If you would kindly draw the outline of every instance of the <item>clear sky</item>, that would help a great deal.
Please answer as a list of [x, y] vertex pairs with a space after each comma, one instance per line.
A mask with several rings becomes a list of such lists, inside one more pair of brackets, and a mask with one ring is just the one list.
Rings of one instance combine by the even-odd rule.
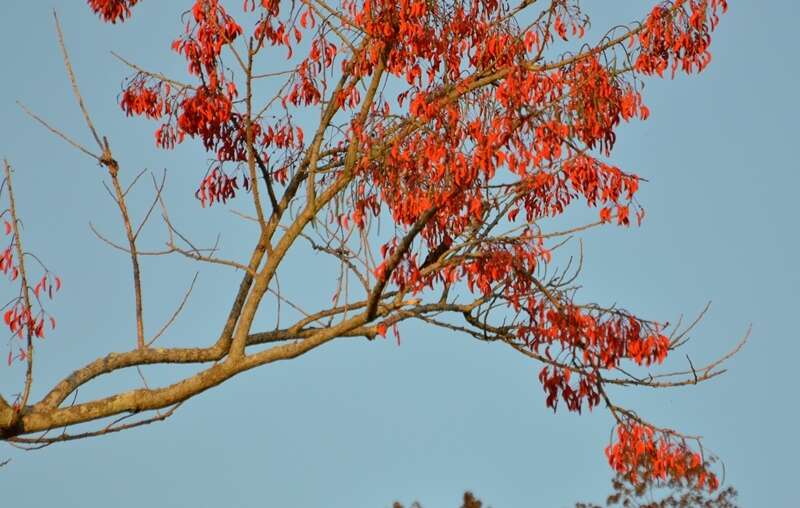
[[[420, 500], [426, 508], [454, 507], [467, 488], [496, 508], [569, 506], [578, 500], [604, 501], [611, 474], [602, 451], [613, 422], [603, 410], [581, 416], [546, 411], [536, 366], [501, 345], [477, 343], [461, 336], [410, 324], [403, 328], [403, 341], [337, 341], [300, 359], [249, 372], [186, 403], [170, 421], [121, 434], [26, 452], [0, 446], [0, 457], [13, 459], [0, 473], [0, 495], [6, 507], [121, 507], [165, 506], [216, 507], [387, 507], [394, 501]], [[666, 392], [634, 391], [619, 395], [653, 421], [705, 436], [705, 445], [724, 459], [727, 481], [738, 487], [742, 506], [789, 507], [800, 505], [797, 477], [798, 374], [800, 343], [796, 323], [800, 294], [797, 194], [800, 184], [797, 152], [799, 79], [797, 30], [800, 7], [790, 0], [734, 0], [714, 37], [712, 65], [701, 76], [648, 82], [645, 98], [653, 113], [649, 121], [624, 127], [613, 160], [649, 180], [639, 196], [648, 213], [642, 228], [597, 230], [586, 235], [582, 299], [608, 304], [618, 302], [642, 315], [664, 320], [697, 313], [709, 299], [714, 303], [687, 350], [696, 365], [726, 352], [753, 323], [752, 338], [724, 376], [702, 386]], [[27, 245], [64, 279], [65, 287], [52, 309], [60, 325], [41, 348], [36, 396], [75, 367], [109, 351], [128, 349], [133, 342], [129, 259], [94, 238], [88, 222], [118, 239], [121, 231], [115, 209], [102, 186], [102, 169], [25, 117], [14, 102], [18, 100], [88, 143], [58, 52], [50, 9], [58, 8], [81, 85], [99, 129], [108, 135], [126, 173], [168, 169], [167, 197], [174, 221], [201, 240], [241, 238], [249, 227], [222, 209], [201, 213], [190, 193], [207, 166], [202, 154], [191, 142], [171, 153], [153, 149], [152, 124], [126, 118], [115, 104], [126, 69], [109, 55], [111, 49], [147, 67], [181, 74], [184, 65], [167, 47], [180, 28], [177, 15], [190, 2], [143, 0], [132, 21], [116, 27], [99, 22], [81, 0], [0, 2], [0, 42], [4, 61], [0, 92], [0, 155], [12, 161]], [[211, 343], [239, 276], [226, 270], [192, 266], [180, 258], [145, 261], [145, 297], [152, 330], [168, 317], [198, 267], [201, 272], [193, 298], [165, 344]], [[314, 259], [293, 259], [280, 282], [294, 294], [322, 298]], [[595, 19], [595, 27], [630, 21], [649, 11], [652, 1], [606, 2]], [[8, 396], [18, 385], [20, 369], [0, 367], [0, 389]], [[164, 237], [163, 228], [153, 225], [145, 240], [157, 246]], [[135, 214], [142, 214], [150, 188], [141, 185]], [[153, 381], [172, 379], [178, 370], [149, 372]], [[137, 382], [133, 374], [112, 380], [118, 388]], [[98, 393], [104, 386], [88, 386], [82, 396]], [[681, 354], [672, 366], [685, 367]]]

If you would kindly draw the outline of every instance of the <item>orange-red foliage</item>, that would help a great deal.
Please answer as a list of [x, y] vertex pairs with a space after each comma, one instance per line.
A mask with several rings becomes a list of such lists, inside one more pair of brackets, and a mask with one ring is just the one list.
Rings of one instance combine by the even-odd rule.
[[[323, 23], [316, 2], [244, 1], [242, 13], [230, 14], [219, 0], [193, 0], [186, 27], [171, 48], [185, 59], [195, 83], [186, 89], [142, 73], [130, 80], [119, 101], [124, 112], [157, 120], [156, 145], [169, 149], [188, 138], [197, 138], [218, 162], [196, 192], [203, 205], [227, 200], [256, 183], [225, 174], [223, 164], [248, 160], [247, 139], [254, 139], [256, 152], [279, 185], [296, 178], [310, 150], [328, 150], [327, 161], [340, 162], [347, 151], [355, 159], [346, 173], [341, 163], [320, 178], [322, 183], [349, 182], [340, 226], [361, 228], [385, 209], [400, 229], [413, 226], [429, 209], [435, 212], [421, 231], [422, 242], [390, 267], [400, 237], [386, 243], [374, 275], [414, 294], [444, 283], [463, 281], [470, 292], [489, 295], [498, 285], [504, 288], [502, 298], [526, 319], [513, 330], [521, 346], [552, 360], [538, 375], [553, 410], [561, 399], [572, 412], [601, 403], [600, 371], [620, 366], [625, 360], [646, 366], [663, 362], [671, 347], [660, 326], [627, 314], [596, 311], [541, 292], [530, 274], [552, 256], [535, 221], [560, 214], [576, 199], [598, 208], [600, 221], [629, 225], [632, 213], [640, 223], [644, 213], [635, 200], [640, 178], [606, 161], [616, 141], [615, 129], [623, 122], [648, 119], [637, 76], [700, 72], [709, 64], [711, 33], [728, 4], [723, 0], [673, 0], [655, 5], [641, 26], [562, 57], [552, 57], [566, 41], [584, 43], [588, 21], [574, 0], [553, 0], [539, 17], [518, 25], [506, 22], [517, 7], [498, 0], [343, 0], [335, 14], [338, 25], [359, 37], [348, 43], [331, 30], [319, 30]], [[717, 488], [717, 481], [702, 458], [673, 436], [628, 419], [620, 423], [616, 440], [606, 451], [614, 470], [643, 478], [692, 478], [699, 487]], [[295, 73], [269, 115], [247, 117], [237, 102], [246, 98], [221, 60], [225, 45], [236, 44], [250, 53], [273, 47], [269, 64], [291, 62]], [[502, 196], [506, 201], [504, 220], [525, 226], [509, 241], [474, 245], [468, 256], [431, 270], [418, 260], [442, 245], [448, 245], [484, 220]], [[334, 112], [344, 129], [335, 131], [326, 125], [309, 137], [297, 125], [296, 113], [308, 107]], [[89, 0], [90, 7], [108, 22], [125, 21], [137, 0]], [[370, 82], [375, 77], [388, 85], [368, 100]], [[615, 64], [609, 53], [627, 50], [627, 63]], [[566, 352], [570, 361], [557, 360], [552, 352]]]

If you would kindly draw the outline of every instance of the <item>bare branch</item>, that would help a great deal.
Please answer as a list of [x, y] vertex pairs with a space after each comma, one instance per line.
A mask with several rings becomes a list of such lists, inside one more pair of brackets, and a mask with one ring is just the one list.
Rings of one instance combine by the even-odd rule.
[[60, 24], [58, 16], [54, 9], [53, 14], [58, 37], [59, 46], [62, 52], [64, 62], [72, 87], [73, 92], [85, 119], [87, 126], [101, 151], [105, 148], [92, 122], [79, 89], [77, 82], [70, 60], [68, 52], [65, 45], [63, 33]]
[[182, 89], [193, 89], [194, 87], [185, 83], [173, 79], [168, 77], [163, 74], [146, 70], [127, 60], [115, 52], [111, 51], [112, 56], [113, 56], [124, 64], [128, 66], [132, 69], [142, 74], [170, 84]]
[[107, 139], [103, 137], [103, 156], [101, 162], [108, 168], [115, 194], [115, 200], [119, 208], [128, 242], [128, 246], [131, 258], [135, 300], [135, 313], [137, 332], [137, 347], [141, 349], [146, 346], [144, 336], [143, 301], [141, 283], [141, 275], [136, 243], [136, 236], [131, 223], [125, 196], [118, 177], [119, 171], [119, 165], [113, 156]]
[[44, 120], [31, 111], [23, 104], [19, 101], [17, 103], [24, 112], [42, 125], [56, 135], [78, 150], [91, 157], [99, 162], [101, 158], [101, 156], [95, 154], [82, 145], [75, 141], [58, 129], [52, 126]]
[[154, 343], [172, 324], [181, 312], [189, 298], [199, 275], [198, 271], [194, 276], [190, 285], [179, 305], [172, 315], [157, 333], [147, 343], [148, 347]]

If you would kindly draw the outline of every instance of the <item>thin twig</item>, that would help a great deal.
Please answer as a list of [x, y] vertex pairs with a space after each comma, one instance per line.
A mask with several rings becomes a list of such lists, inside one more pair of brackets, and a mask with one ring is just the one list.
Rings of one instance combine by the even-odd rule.
[[175, 320], [183, 309], [193, 289], [198, 277], [199, 273], [198, 271], [194, 276], [189, 288], [188, 289], [179, 305], [172, 315], [168, 320], [162, 327], [152, 338], [147, 344], [149, 346], [155, 342], [171, 325]]
[[194, 89], [191, 85], [172, 79], [160, 73], [149, 71], [127, 60], [113, 51], [110, 51], [112, 55], [126, 65], [140, 73], [159, 80], [176, 86], [181, 89]]
[[17, 103], [24, 112], [42, 125], [56, 135], [80, 151], [91, 157], [99, 162], [101, 157], [93, 153], [88, 149], [62, 132], [62, 131], [52, 126], [47, 122], [27, 108], [24, 104], [19, 101], [16, 101]]
[[56, 438], [43, 439], [41, 438], [22, 438], [16, 437], [8, 439], [8, 442], [26, 445], [39, 445], [25, 448], [30, 449], [39, 449], [56, 443], [98, 436], [117, 432], [165, 420], [174, 414], [177, 409], [182, 405], [182, 401], [173, 406], [166, 412], [153, 417], [128, 424], [122, 425], [115, 425], [135, 415], [137, 413], [130, 413], [113, 421], [113, 422], [104, 428], [99, 430], [77, 434], [63, 434]]
[[99, 148], [103, 150], [104, 146], [93, 124], [78, 87], [76, 78], [71, 64], [68, 52], [65, 45], [63, 33], [60, 24], [58, 16], [54, 9], [53, 14], [58, 37], [59, 44], [75, 97], [83, 114], [85, 121], [95, 140]]
[[[142, 229], [147, 222], [151, 214], [155, 207], [158, 203], [158, 199], [162, 192], [165, 184], [166, 172], [164, 172], [161, 183], [156, 188], [156, 196], [147, 211], [139, 226], [137, 228], [134, 234], [134, 239], [138, 239], [138, 237]], [[125, 193], [123, 193], [124, 198]]]

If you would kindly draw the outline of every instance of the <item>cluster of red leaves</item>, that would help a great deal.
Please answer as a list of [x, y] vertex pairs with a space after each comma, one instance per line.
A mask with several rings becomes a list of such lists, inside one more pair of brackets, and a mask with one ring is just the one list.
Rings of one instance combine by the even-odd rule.
[[537, 351], [543, 346], [547, 347], [557, 342], [564, 348], [571, 348], [576, 357], [581, 357], [583, 363], [605, 369], [615, 368], [623, 358], [631, 359], [639, 365], [650, 365], [654, 363], [662, 363], [668, 353], [669, 341], [665, 336], [643, 329], [641, 321], [631, 316], [617, 316], [601, 319], [575, 307], [558, 309], [548, 308], [544, 305], [534, 305], [538, 314], [531, 322], [531, 326], [520, 328], [518, 333], [532, 349]]
[[131, 9], [139, 0], [88, 0], [88, 4], [95, 13], [100, 15], [103, 20], [112, 23], [121, 22], [131, 15]]
[[[216, 202], [226, 203], [228, 199], [234, 198], [239, 187], [236, 176], [225, 175], [220, 168], [214, 168], [201, 182], [199, 189], [196, 192], [197, 199], [200, 200], [202, 206], [210, 205]], [[243, 175], [242, 178], [242, 186], [245, 190], [249, 190], [249, 179]]]
[[171, 84], [150, 78], [140, 73], [133, 77], [123, 91], [120, 100], [120, 105], [127, 116], [143, 116], [150, 119], [157, 120], [167, 116], [168, 121], [162, 124], [155, 132], [157, 146], [166, 149], [172, 149], [177, 144], [184, 140], [186, 132], [173, 125], [174, 114], [179, 106], [178, 100], [180, 93], [174, 93]]
[[216, 151], [220, 160], [245, 160], [244, 142], [245, 138], [244, 121], [233, 109], [233, 101], [238, 94], [235, 84], [227, 79], [221, 69], [220, 54], [224, 45], [232, 42], [242, 33], [242, 29], [225, 10], [218, 0], [196, 0], [191, 10], [192, 22], [187, 23], [184, 34], [173, 42], [172, 48], [187, 60], [189, 72], [200, 79], [201, 84], [195, 88], [175, 90], [168, 83], [140, 74], [131, 79], [122, 94], [120, 105], [126, 114], [142, 116], [152, 119], [167, 119], [155, 132], [157, 145], [163, 148], [172, 148], [187, 136], [200, 138], [207, 150]]
[[[574, 148], [569, 139], [577, 136], [589, 149], [599, 142], [605, 151], [610, 151], [614, 141], [613, 129], [621, 119], [629, 120], [637, 114], [645, 118], [647, 113], [639, 95], [608, 78], [608, 72], [594, 59], [594, 64], [576, 65], [576, 71], [534, 71], [519, 65], [494, 87], [494, 99], [502, 106], [472, 117], [435, 92], [409, 91], [398, 95], [399, 106], [410, 95], [409, 112], [434, 127], [425, 132], [396, 139], [383, 159], [362, 166], [363, 177], [354, 202], [353, 219], [360, 224], [368, 209], [374, 209], [375, 193], [379, 201], [388, 205], [396, 222], [409, 225], [433, 205], [439, 210], [438, 218], [423, 234], [432, 248], [444, 238], [458, 236], [471, 221], [481, 220], [485, 211], [480, 189], [499, 173], [516, 175], [520, 178], [515, 190], [519, 205], [509, 215], [510, 221], [515, 219], [521, 207], [525, 208], [528, 223], [542, 216], [560, 214], [578, 194], [591, 206], [603, 205], [599, 216], [605, 221], [610, 221], [612, 209], [616, 210], [618, 224], [629, 224], [629, 205], [638, 187], [638, 178]], [[547, 121], [523, 112], [524, 105], [556, 103], [564, 100], [565, 106], [555, 111], [556, 116]], [[360, 145], [385, 147], [386, 139], [384, 125], [371, 125], [372, 135], [359, 137]], [[489, 99], [484, 91], [476, 100], [479, 105]], [[642, 211], [636, 214], [641, 221]]]
[[570, 383], [572, 376], [572, 370], [568, 368], [550, 367], [544, 367], [538, 377], [547, 395], [546, 405], [555, 411], [558, 404], [558, 396], [561, 395], [569, 410], [580, 413], [583, 404], [586, 400], [590, 409], [600, 403], [600, 396], [596, 388], [596, 380], [593, 375], [581, 376], [576, 386]]
[[15, 266], [14, 261], [14, 254], [13, 256], [12, 246], [8, 246], [0, 255], [0, 271], [9, 276], [12, 281], [16, 280], [19, 274], [19, 269]]
[[[619, 168], [606, 164], [595, 158], [583, 156], [577, 156], [564, 162], [561, 169], [570, 183], [571, 187], [582, 194], [590, 206], [612, 204], [616, 211], [617, 223], [623, 225], [629, 225], [629, 206], [621, 203], [630, 203], [633, 199], [639, 185], [639, 180], [637, 176], [624, 174]], [[605, 222], [611, 221], [612, 206], [602, 206], [600, 210], [600, 218]], [[640, 207], [637, 211], [637, 220], [640, 224], [644, 214]]]
[[664, 71], [671, 65], [672, 77], [679, 68], [687, 73], [702, 71], [711, 60], [711, 54], [708, 50], [711, 42], [711, 33], [718, 23], [718, 15], [727, 11], [727, 0], [677, 0], [671, 5], [667, 4], [653, 8], [645, 23], [646, 29], [641, 31], [638, 36], [641, 51], [635, 62], [635, 69], [643, 74], [663, 76]]
[[[291, 58], [293, 54], [292, 38], [291, 33], [298, 44], [301, 39], [301, 33], [295, 26], [289, 27], [282, 21], [277, 18], [280, 13], [280, 3], [276, 0], [261, 0], [260, 5], [263, 9], [253, 32], [253, 38], [258, 44], [259, 49], [267, 42], [273, 46], [283, 46], [287, 48], [288, 52], [287, 59]], [[301, 21], [304, 28], [310, 19], [312, 26], [315, 22], [312, 11], [309, 7], [301, 16]], [[249, 11], [256, 11], [255, 2], [249, 1]], [[245, 0], [244, 11], [248, 11], [248, 2]]]
[[198, 77], [202, 84], [187, 93], [180, 103], [177, 118], [177, 130], [191, 137], [199, 137], [208, 151], [216, 151], [219, 160], [245, 160], [245, 150], [243, 146], [245, 138], [244, 121], [233, 109], [233, 101], [238, 94], [235, 84], [226, 78], [221, 68], [220, 54], [224, 46], [231, 43], [243, 33], [242, 29], [226, 11], [218, 0], [196, 0], [191, 10], [192, 22], [187, 24], [183, 36], [173, 41], [172, 48], [187, 60], [189, 73]]
[[236, 145], [240, 145], [235, 137], [236, 133], [230, 122], [232, 114], [232, 94], [202, 86], [194, 94], [184, 99], [180, 106], [181, 111], [178, 117], [178, 126], [181, 131], [193, 137], [198, 136], [208, 150], [218, 149], [218, 155], [229, 154], [235, 157]]
[[196, 76], [204, 76], [208, 87], [215, 89], [224, 82], [224, 78], [219, 71], [219, 56], [224, 46], [231, 43], [243, 33], [243, 29], [226, 11], [218, 0], [196, 0], [191, 10], [194, 23], [187, 26], [183, 37], [175, 40], [172, 45], [172, 49], [185, 57], [189, 64], [189, 72]]
[[613, 146], [616, 138], [614, 128], [619, 124], [620, 119], [629, 120], [638, 114], [643, 119], [647, 118], [649, 111], [641, 102], [641, 95], [630, 88], [626, 88], [614, 79], [611, 70], [601, 64], [597, 56], [593, 55], [576, 62], [564, 77], [572, 93], [567, 100], [567, 110], [573, 115], [569, 124], [573, 135], [591, 149], [597, 147], [604, 153], [608, 154]]
[[[517, 336], [530, 349], [552, 361], [553, 365], [544, 368], [540, 375], [540, 380], [547, 395], [546, 405], [556, 411], [559, 393], [570, 411], [581, 412], [583, 403], [587, 402], [590, 409], [600, 403], [600, 393], [598, 385], [600, 370], [617, 368], [625, 359], [641, 365], [661, 364], [669, 352], [669, 339], [658, 331], [658, 325], [643, 326], [642, 322], [632, 316], [622, 315], [603, 317], [589, 313], [575, 306], [563, 306], [559, 309], [553, 307], [545, 300], [528, 300], [527, 305], [535, 310], [528, 325], [517, 327]], [[568, 364], [584, 367], [577, 369], [577, 387], [569, 384], [573, 374]], [[554, 360], [561, 357], [559, 363]]]
[[[319, 105], [327, 86], [326, 81], [319, 79], [322, 72], [332, 67], [338, 51], [337, 45], [329, 41], [320, 30], [311, 42], [308, 54], [299, 63], [294, 81], [288, 92], [281, 99], [282, 108], [287, 109], [288, 105], [300, 106]], [[315, 29], [317, 22], [314, 12], [310, 5], [303, 9], [299, 16], [300, 29], [294, 24], [288, 25], [277, 18], [280, 12], [278, 2], [262, 0], [263, 10], [255, 27], [252, 39], [258, 49], [268, 43], [273, 47], [282, 46], [288, 50], [287, 59], [292, 59], [295, 44], [299, 44], [303, 38], [303, 31]], [[249, 10], [255, 10], [255, 4], [251, 1]], [[244, 9], [247, 10], [247, 2]]]
[[[44, 332], [45, 316], [43, 311], [34, 317], [30, 309], [26, 308], [23, 301], [19, 300], [12, 308], [7, 310], [4, 314], [4, 322], [13, 334], [21, 338], [28, 333], [32, 336], [40, 338], [44, 338]], [[48, 317], [52, 329], [55, 329], [55, 319], [52, 317]]]
[[[44, 338], [45, 330], [45, 323], [49, 322], [51, 329], [56, 329], [56, 320], [46, 312], [42, 304], [42, 297], [46, 294], [51, 301], [55, 293], [60, 290], [62, 284], [59, 277], [46, 272], [33, 288], [21, 286], [20, 291], [28, 292], [30, 306], [26, 304], [26, 300], [22, 295], [15, 298], [3, 314], [3, 321], [13, 336], [23, 340], [29, 337]], [[18, 281], [23, 285], [23, 280], [20, 276], [21, 270], [15, 255], [15, 244], [16, 238], [12, 224], [5, 220], [5, 234], [11, 237], [11, 244], [0, 253], [0, 271], [7, 276], [13, 282]], [[16, 356], [21, 362], [27, 358], [26, 350], [20, 347]], [[10, 365], [15, 357], [10, 348], [8, 356], [8, 364]], [[38, 303], [38, 311], [34, 312], [33, 305]], [[33, 295], [29, 294], [32, 289]]]
[[611, 466], [633, 484], [655, 480], [666, 480], [670, 478], [681, 478], [697, 489], [706, 488], [710, 491], [717, 490], [719, 482], [715, 474], [709, 470], [709, 463], [698, 453], [691, 450], [685, 442], [664, 431], [658, 432], [649, 427], [633, 422], [617, 425], [617, 440], [607, 447], [605, 452]]
[[[225, 75], [221, 58], [222, 48], [242, 35], [242, 28], [217, 0], [195, 0], [191, 12], [191, 21], [187, 23], [183, 35], [172, 43], [172, 48], [187, 60], [189, 72], [201, 81], [197, 87], [176, 89], [168, 83], [140, 73], [129, 81], [121, 96], [120, 105], [127, 114], [163, 120], [155, 133], [157, 147], [170, 149], [188, 137], [200, 139], [206, 150], [213, 153], [218, 161], [242, 162], [248, 159], [246, 144], [248, 138], [247, 123], [250, 128], [249, 137], [255, 141], [261, 159], [265, 162], [270, 158], [267, 149], [271, 147], [277, 150], [300, 150], [304, 145], [303, 130], [292, 125], [290, 117], [268, 125], [248, 120], [233, 107], [238, 94], [235, 83]], [[295, 105], [316, 104], [322, 99], [317, 76], [323, 69], [332, 66], [337, 47], [320, 36], [312, 42], [310, 54], [300, 63], [297, 81], [282, 102], [285, 109], [288, 101]], [[263, 10], [250, 41], [256, 44], [286, 45], [292, 50], [288, 33], [294, 33], [295, 42], [301, 41], [301, 33], [295, 28], [290, 32], [282, 22], [273, 23], [279, 9], [276, 3], [262, 1]], [[235, 179], [226, 179], [221, 172], [215, 177], [212, 173], [204, 179], [198, 192], [202, 204], [222, 202], [235, 196]], [[303, 27], [316, 25], [310, 8], [299, 19]], [[287, 167], [280, 167], [272, 176], [279, 182], [286, 181]], [[244, 10], [256, 10], [256, 3], [245, 1]]]
[[144, 116], [151, 119], [159, 119], [163, 116], [171, 114], [173, 110], [172, 102], [170, 98], [172, 89], [169, 83], [150, 80], [141, 74], [134, 77], [123, 92], [119, 105], [128, 116]]

